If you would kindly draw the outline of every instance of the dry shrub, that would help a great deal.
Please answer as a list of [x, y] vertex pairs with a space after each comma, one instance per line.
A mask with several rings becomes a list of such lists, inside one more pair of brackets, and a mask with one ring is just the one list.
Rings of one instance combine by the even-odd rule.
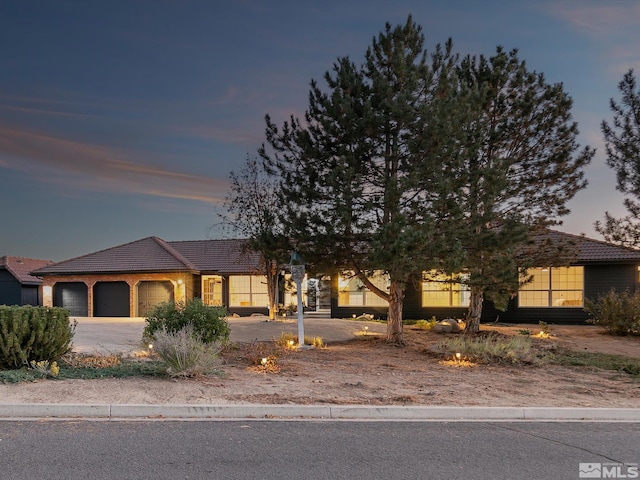
[[220, 342], [204, 342], [194, 332], [192, 325], [188, 325], [174, 332], [169, 332], [164, 329], [155, 332], [154, 351], [167, 366], [167, 373], [173, 377], [194, 377], [209, 374], [215, 372], [218, 362], [218, 355], [222, 349]]

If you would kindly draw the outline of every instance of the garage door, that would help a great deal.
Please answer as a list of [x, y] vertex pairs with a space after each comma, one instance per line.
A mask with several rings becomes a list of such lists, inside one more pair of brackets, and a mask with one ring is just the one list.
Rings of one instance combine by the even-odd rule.
[[81, 282], [61, 282], [55, 284], [53, 290], [54, 302], [54, 306], [62, 307], [69, 310], [71, 316], [79, 316], [84, 317], [88, 316], [88, 303], [87, 286]]
[[137, 290], [138, 306], [137, 315], [142, 317], [147, 315], [154, 307], [162, 303], [172, 301], [174, 300], [174, 288], [172, 283], [168, 281], [143, 281], [138, 284]]
[[130, 317], [129, 307], [130, 295], [129, 285], [125, 282], [97, 282], [93, 288], [93, 300], [94, 316], [99, 317]]

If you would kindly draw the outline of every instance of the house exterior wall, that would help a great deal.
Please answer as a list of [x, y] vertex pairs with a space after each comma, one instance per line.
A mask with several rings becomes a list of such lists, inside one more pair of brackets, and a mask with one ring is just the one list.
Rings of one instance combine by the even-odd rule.
[[5, 305], [22, 305], [21, 286], [20, 282], [9, 272], [3, 269], [0, 269], [0, 304]]
[[139, 273], [76, 275], [50, 275], [43, 277], [43, 304], [46, 306], [53, 306], [53, 299], [52, 290], [56, 283], [65, 282], [81, 282], [87, 285], [88, 309], [88, 314], [91, 318], [94, 312], [93, 291], [95, 284], [99, 282], [122, 281], [127, 283], [130, 287], [129, 310], [131, 318], [137, 316], [137, 285], [142, 281], [168, 281], [172, 283], [174, 287], [174, 295], [175, 301], [185, 301], [193, 298], [194, 286], [194, 276], [190, 274], [170, 272], [172, 273]]
[[37, 285], [23, 285], [8, 271], [4, 269], [0, 269], [0, 305], [31, 305], [35, 306], [42, 305], [42, 287]]
[[[497, 310], [491, 301], [485, 301], [481, 321], [485, 323], [493, 322], [520, 323], [536, 324], [541, 321], [556, 324], [581, 324], [586, 322], [589, 316], [583, 307], [534, 307], [526, 308], [518, 307], [517, 297], [510, 300], [506, 311]], [[633, 292], [640, 291], [638, 266], [634, 264], [610, 264], [584, 264], [584, 297], [595, 300], [600, 294], [605, 294], [613, 288], [619, 292], [626, 291]], [[412, 320], [423, 319], [429, 319], [434, 316], [440, 320], [446, 318], [464, 318], [467, 309], [463, 307], [423, 307], [421, 303], [421, 288], [419, 280], [407, 284], [403, 309], [403, 318]], [[337, 277], [332, 280], [331, 287], [331, 315], [336, 318], [350, 318], [354, 315], [358, 316], [364, 313], [373, 314], [376, 318], [387, 319], [387, 307], [342, 307], [338, 305], [338, 282]]]

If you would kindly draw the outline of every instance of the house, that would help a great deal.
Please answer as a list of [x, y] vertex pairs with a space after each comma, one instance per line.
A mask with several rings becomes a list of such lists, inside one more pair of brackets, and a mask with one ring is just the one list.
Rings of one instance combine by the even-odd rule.
[[199, 296], [206, 305], [226, 305], [231, 312], [246, 315], [253, 313], [268, 313], [268, 296], [264, 276], [259, 275], [260, 261], [259, 255], [253, 252], [246, 252], [246, 240], [212, 240], [168, 242], [156, 237], [149, 237], [40, 268], [33, 273], [43, 278], [44, 305], [65, 307], [70, 310], [72, 316], [91, 317], [144, 317], [156, 306], [167, 301], [183, 302]]
[[0, 257], [0, 305], [42, 305], [42, 286], [43, 282], [41, 278], [30, 274], [31, 271], [44, 267], [53, 263], [52, 261], [9, 256]]
[[[558, 324], [582, 324], [589, 318], [584, 306], [585, 298], [594, 299], [610, 290], [635, 292], [640, 291], [640, 251], [610, 244], [600, 241], [556, 231], [549, 231], [545, 236], [555, 242], [572, 242], [576, 251], [575, 259], [569, 266], [561, 267], [542, 265], [527, 272], [533, 276], [532, 282], [522, 286], [516, 296], [510, 300], [506, 311], [497, 310], [491, 302], [485, 300], [482, 316], [482, 322], [537, 323], [541, 321]], [[407, 284], [403, 309], [403, 317], [409, 319], [428, 319], [434, 316], [439, 319], [450, 317], [464, 318], [469, 301], [469, 289], [462, 283], [452, 283], [442, 279], [432, 278], [428, 280], [418, 280]], [[387, 303], [370, 291], [355, 277], [344, 275], [333, 279], [331, 307], [332, 316], [343, 318], [369, 313], [381, 318], [387, 318]], [[379, 287], [385, 288], [387, 280], [383, 274], [369, 278]]]
[[[149, 237], [126, 244], [39, 268], [31, 273], [43, 278], [43, 305], [67, 307], [73, 316], [106, 317], [146, 316], [153, 307], [165, 301], [185, 301], [199, 296], [206, 305], [222, 305], [237, 314], [268, 313], [268, 297], [265, 277], [260, 274], [260, 256], [247, 250], [247, 240], [206, 240], [167, 242], [157, 237]], [[489, 300], [484, 303], [482, 322], [488, 322], [537, 323], [541, 321], [559, 324], [583, 323], [589, 316], [584, 310], [585, 298], [594, 298], [613, 289], [620, 291], [639, 291], [640, 251], [617, 246], [600, 241], [550, 230], [547, 235], [554, 242], [571, 241], [577, 250], [574, 260], [569, 266], [542, 265], [529, 271], [534, 280], [523, 286], [510, 302], [506, 311], [498, 311]], [[462, 273], [460, 284], [436, 278], [411, 282], [406, 287], [403, 315], [406, 319], [465, 317], [470, 296]], [[386, 319], [387, 303], [370, 291], [355, 277], [344, 275], [331, 278], [331, 317], [342, 318], [369, 313]], [[382, 273], [370, 279], [381, 288], [387, 288], [387, 278]], [[285, 303], [288, 295], [282, 281], [279, 298]]]

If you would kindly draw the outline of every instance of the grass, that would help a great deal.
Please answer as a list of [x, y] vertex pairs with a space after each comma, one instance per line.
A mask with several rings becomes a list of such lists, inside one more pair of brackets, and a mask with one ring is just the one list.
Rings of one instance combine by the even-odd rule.
[[555, 352], [551, 360], [554, 364], [565, 366], [572, 366], [594, 368], [605, 370], [614, 371], [628, 374], [640, 380], [640, 359], [619, 355], [608, 354], [592, 352], [577, 352], [563, 349]]
[[[144, 376], [163, 376], [165, 367], [162, 362], [148, 359], [123, 359], [119, 356], [81, 355], [64, 356], [59, 363], [60, 370], [55, 379], [93, 379], [139, 377]], [[0, 370], [0, 383], [7, 384], [26, 382], [31, 382], [43, 379], [47, 376], [38, 370], [25, 368], [10, 370]]]
[[472, 336], [462, 335], [447, 339], [441, 344], [442, 350], [450, 355], [457, 353], [473, 362], [483, 363], [516, 364], [533, 364], [538, 366], [555, 365], [596, 369], [619, 372], [630, 375], [636, 379], [640, 380], [640, 359], [626, 356], [591, 352], [578, 352], [566, 349], [557, 349], [552, 351], [539, 349], [529, 336], [506, 336], [494, 334], [479, 336]]
[[546, 354], [535, 349], [530, 338], [525, 336], [504, 336], [496, 334], [487, 334], [478, 336], [462, 335], [446, 339], [441, 345], [442, 350], [450, 354], [459, 353], [471, 361], [481, 363], [531, 364], [540, 364]]

